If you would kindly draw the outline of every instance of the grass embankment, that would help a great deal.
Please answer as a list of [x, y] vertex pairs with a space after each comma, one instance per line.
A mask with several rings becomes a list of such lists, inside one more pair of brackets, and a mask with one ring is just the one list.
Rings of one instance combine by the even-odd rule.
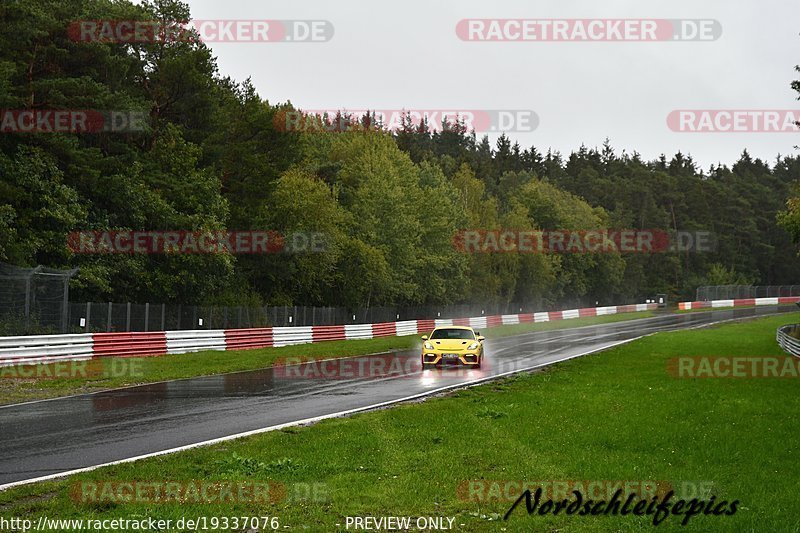
[[[657, 334], [608, 351], [562, 363], [538, 373], [522, 375], [422, 402], [265, 434], [167, 456], [104, 468], [69, 479], [26, 486], [0, 493], [0, 512], [4, 516], [109, 518], [154, 516], [175, 519], [192, 516], [274, 515], [293, 530], [328, 531], [344, 530], [345, 516], [453, 516], [455, 531], [618, 531], [651, 530], [653, 517], [573, 516], [527, 516], [522, 505], [506, 523], [500, 518], [510, 506], [509, 501], [466, 501], [457, 495], [466, 480], [668, 480], [677, 488], [684, 480], [709, 489], [718, 501], [739, 499], [738, 512], [732, 516], [694, 516], [685, 528], [678, 525], [682, 518], [670, 515], [658, 529], [690, 531], [797, 531], [800, 525], [796, 510], [800, 464], [797, 459], [800, 429], [800, 397], [797, 379], [679, 379], [666, 372], [671, 358], [682, 356], [749, 356], [782, 355], [773, 338], [778, 325], [800, 321], [800, 314], [788, 314], [697, 330]], [[107, 480], [165, 480], [257, 480], [283, 483], [294, 496], [295, 487], [323, 487], [320, 498], [307, 500], [292, 497], [275, 503], [228, 504], [76, 503], [68, 495], [75, 483], [98, 483]]]
[[[417, 335], [399, 337], [390, 337], [362, 340], [332, 341], [322, 343], [226, 352], [214, 351], [126, 359], [115, 362], [105, 359], [97, 367], [80, 365], [61, 364], [58, 369], [54, 364], [19, 367], [0, 368], [0, 405], [83, 393], [87, 393], [140, 384], [258, 369], [270, 367], [278, 360], [288, 357], [327, 358], [346, 357], [417, 348], [421, 341]], [[651, 312], [641, 312], [531, 324], [499, 326], [481, 331], [488, 339], [535, 331], [570, 328], [653, 316]], [[41, 378], [26, 376], [46, 376]]]

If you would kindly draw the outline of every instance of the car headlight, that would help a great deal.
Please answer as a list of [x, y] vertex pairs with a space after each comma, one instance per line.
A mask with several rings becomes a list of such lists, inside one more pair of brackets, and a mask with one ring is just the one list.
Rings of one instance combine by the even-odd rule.
[[479, 347], [479, 343], [476, 342], [471, 344], [468, 347], [469, 350], [474, 350], [478, 348]]
[[425, 342], [424, 344], [424, 348], [427, 350], [434, 350], [434, 349], [433, 345], [429, 342]]

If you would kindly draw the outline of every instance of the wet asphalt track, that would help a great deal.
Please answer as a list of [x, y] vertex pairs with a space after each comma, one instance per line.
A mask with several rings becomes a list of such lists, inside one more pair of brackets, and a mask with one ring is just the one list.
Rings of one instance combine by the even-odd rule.
[[453, 369], [418, 371], [418, 352], [394, 354], [397, 358], [384, 360], [401, 364], [406, 371], [381, 377], [353, 377], [352, 371], [366, 358], [352, 358], [343, 366], [325, 367], [342, 369], [343, 376], [323, 378], [320, 367], [285, 367], [282, 372], [269, 369], [168, 382], [79, 396], [0, 407], [0, 488], [7, 484], [117, 461], [283, 424], [360, 409], [535, 366], [542, 366], [655, 332], [688, 328], [722, 320], [795, 311], [797, 306], [766, 306], [761, 308], [669, 315], [597, 326], [533, 333], [486, 341], [486, 360], [482, 369], [465, 371]]

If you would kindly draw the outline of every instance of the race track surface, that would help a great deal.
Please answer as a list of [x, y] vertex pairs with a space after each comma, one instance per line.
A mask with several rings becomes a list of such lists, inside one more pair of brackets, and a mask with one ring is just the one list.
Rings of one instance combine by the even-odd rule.
[[[0, 486], [154, 453], [284, 424], [327, 416], [409, 398], [519, 370], [548, 364], [612, 346], [650, 333], [695, 327], [713, 322], [798, 310], [795, 306], [769, 307], [672, 315], [588, 327], [532, 333], [486, 341], [486, 362], [481, 370], [418, 370], [418, 352], [387, 354], [378, 365], [362, 357], [326, 365], [286, 367], [167, 382], [99, 393], [0, 407]], [[381, 363], [387, 371], [378, 377], [369, 377], [381, 369]]]

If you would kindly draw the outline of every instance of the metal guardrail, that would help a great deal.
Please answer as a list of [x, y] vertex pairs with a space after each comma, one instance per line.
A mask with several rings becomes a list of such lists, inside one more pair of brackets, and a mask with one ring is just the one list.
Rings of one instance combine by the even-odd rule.
[[793, 332], [800, 332], [800, 324], [791, 324], [789, 325], [782, 326], [777, 330], [776, 337], [776, 341], [782, 349], [793, 356], [800, 357], [800, 339], [792, 335]]

